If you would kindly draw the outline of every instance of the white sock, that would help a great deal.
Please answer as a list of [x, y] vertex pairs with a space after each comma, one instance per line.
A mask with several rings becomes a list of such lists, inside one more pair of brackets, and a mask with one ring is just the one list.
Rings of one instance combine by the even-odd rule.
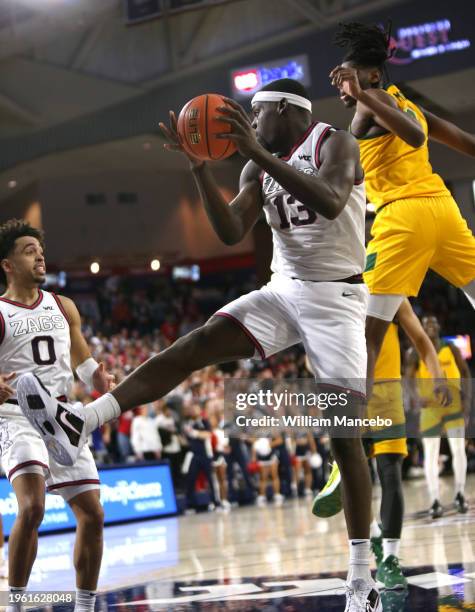
[[439, 461], [440, 441], [440, 437], [423, 437], [424, 459], [424, 468], [431, 504], [436, 500], [440, 501], [439, 482]]
[[355, 580], [361, 579], [368, 582], [371, 581], [371, 575], [369, 567], [370, 551], [370, 539], [354, 539], [349, 541], [350, 551], [350, 564], [347, 581], [349, 583]]
[[86, 425], [86, 434], [88, 435], [106, 422], [113, 420], [119, 417], [121, 413], [121, 408], [114, 396], [109, 393], [107, 393], [96, 400], [77, 409], [77, 412], [84, 418]]
[[370, 538], [377, 538], [381, 537], [382, 534], [381, 529], [376, 519], [373, 519], [373, 520], [370, 526]]
[[388, 556], [393, 555], [399, 559], [400, 539], [393, 539], [383, 538], [383, 561], [387, 559]]
[[[6, 612], [20, 612], [23, 610], [23, 606], [21, 602], [17, 603], [11, 604], [6, 607]], [[9, 593], [12, 594], [22, 594], [26, 591], [26, 586], [22, 587], [18, 587], [12, 586], [9, 585]]]
[[76, 591], [76, 600], [75, 605], [74, 612], [89, 612], [94, 611], [95, 604], [96, 598], [96, 591], [84, 590], [77, 588]]
[[463, 427], [459, 428], [454, 428], [447, 431], [447, 437], [452, 455], [452, 464], [454, 473], [455, 487], [455, 496], [459, 493], [464, 494], [467, 471], [467, 457], [465, 447], [465, 432]]

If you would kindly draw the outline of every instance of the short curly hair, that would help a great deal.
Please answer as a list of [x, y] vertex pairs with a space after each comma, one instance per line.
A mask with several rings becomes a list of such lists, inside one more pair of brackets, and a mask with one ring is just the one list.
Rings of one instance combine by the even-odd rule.
[[[3, 259], [7, 258], [14, 249], [16, 240], [24, 236], [30, 236], [36, 238], [44, 249], [44, 235], [43, 231], [32, 227], [29, 223], [23, 220], [15, 219], [11, 219], [0, 226], [0, 263]], [[2, 267], [0, 265], [0, 282], [6, 285], [7, 279]]]

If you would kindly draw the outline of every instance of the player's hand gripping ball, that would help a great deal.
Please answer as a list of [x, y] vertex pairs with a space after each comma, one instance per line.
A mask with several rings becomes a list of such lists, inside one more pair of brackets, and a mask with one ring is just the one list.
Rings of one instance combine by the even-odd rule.
[[219, 94], [204, 94], [190, 100], [182, 109], [178, 118], [177, 129], [181, 144], [185, 151], [195, 158], [206, 161], [211, 160], [215, 161], [225, 159], [233, 154], [236, 150], [236, 145], [231, 140], [223, 138], [217, 138], [216, 134], [223, 134], [231, 132], [231, 127], [229, 123], [218, 121], [215, 116], [224, 115], [216, 107], [226, 106], [226, 101]]

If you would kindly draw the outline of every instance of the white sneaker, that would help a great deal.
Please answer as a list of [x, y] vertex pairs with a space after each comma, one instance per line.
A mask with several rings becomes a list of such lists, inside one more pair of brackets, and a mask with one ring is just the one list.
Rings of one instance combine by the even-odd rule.
[[24, 415], [41, 436], [49, 453], [58, 464], [69, 466], [74, 465], [79, 453], [87, 440], [84, 419], [75, 411], [54, 399], [41, 382], [39, 378], [30, 372], [19, 377], [17, 388], [18, 403]]
[[282, 505], [284, 501], [284, 496], [280, 494], [275, 494], [274, 497], [274, 504], [277, 506], [282, 506]]
[[267, 501], [265, 496], [260, 495], [258, 496], [257, 497], [257, 506], [260, 507], [264, 507], [267, 505]]
[[373, 580], [369, 581], [358, 579], [346, 584], [346, 603], [345, 612], [383, 612], [383, 608], [379, 593]]
[[306, 497], [312, 497], [313, 495], [313, 491], [311, 489], [307, 488], [304, 491], [305, 498]]
[[8, 563], [7, 559], [1, 557], [0, 562], [0, 579], [7, 579], [8, 577]]
[[224, 512], [230, 512], [232, 507], [231, 504], [228, 500], [223, 500], [221, 503], [222, 507]]

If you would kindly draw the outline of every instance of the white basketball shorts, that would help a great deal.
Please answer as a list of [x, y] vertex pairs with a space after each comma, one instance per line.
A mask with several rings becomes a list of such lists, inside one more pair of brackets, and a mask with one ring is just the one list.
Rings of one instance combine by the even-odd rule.
[[318, 380], [342, 380], [344, 386], [364, 395], [367, 359], [365, 335], [365, 320], [369, 294], [365, 284], [354, 284], [343, 282], [316, 282], [294, 279], [274, 274], [270, 282], [259, 290], [253, 291], [224, 306], [215, 315], [229, 318], [241, 327], [255, 345], [255, 357], [263, 359], [302, 341], [314, 375]]

